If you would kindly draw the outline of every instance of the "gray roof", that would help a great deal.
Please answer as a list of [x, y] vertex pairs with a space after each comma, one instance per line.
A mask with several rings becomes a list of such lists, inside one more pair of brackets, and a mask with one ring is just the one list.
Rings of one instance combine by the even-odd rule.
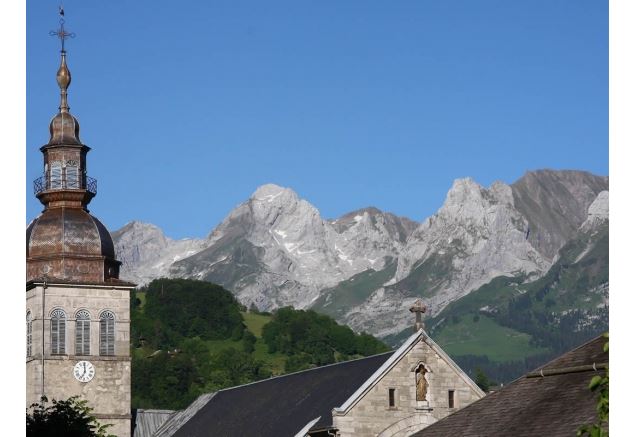
[[137, 409], [134, 413], [134, 430], [133, 437], [152, 437], [155, 431], [173, 415], [176, 413], [172, 410], [141, 409]]
[[311, 422], [310, 429], [314, 430], [332, 427], [332, 409], [341, 405], [393, 354], [389, 352], [369, 357], [328, 365], [222, 390], [215, 393], [203, 395], [185, 410], [176, 414], [155, 433], [155, 437], [250, 436], [268, 437], [293, 436]]
[[191, 404], [186, 409], [179, 411], [168, 421], [161, 426], [153, 436], [154, 437], [171, 437], [201, 409], [216, 393], [208, 393], [200, 396]]
[[598, 337], [563, 355], [495, 392], [490, 394], [455, 413], [412, 435], [412, 437], [452, 436], [459, 435], [469, 437], [492, 436], [511, 436], [518, 437], [543, 435], [554, 437], [575, 436], [580, 426], [597, 422], [596, 404], [598, 394], [588, 388], [590, 380], [594, 375], [603, 374], [609, 360], [608, 353], [603, 351], [603, 346], [606, 341], [604, 337]]

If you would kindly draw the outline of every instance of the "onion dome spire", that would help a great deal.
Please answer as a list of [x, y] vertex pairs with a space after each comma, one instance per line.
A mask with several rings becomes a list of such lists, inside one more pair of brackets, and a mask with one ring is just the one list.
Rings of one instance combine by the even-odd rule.
[[61, 60], [56, 76], [60, 92], [59, 112], [50, 121], [50, 141], [39, 149], [43, 154], [43, 174], [34, 181], [34, 193], [46, 209], [27, 227], [27, 281], [51, 278], [82, 284], [94, 282], [100, 283], [118, 281], [120, 262], [116, 260], [112, 238], [105, 226], [87, 210], [87, 206], [97, 193], [97, 181], [87, 175], [87, 154], [91, 149], [79, 141], [79, 124], [69, 111], [67, 92], [71, 81], [71, 74], [66, 61], [65, 39], [75, 37], [64, 29], [64, 10], [60, 8], [60, 28], [49, 33], [61, 40]]

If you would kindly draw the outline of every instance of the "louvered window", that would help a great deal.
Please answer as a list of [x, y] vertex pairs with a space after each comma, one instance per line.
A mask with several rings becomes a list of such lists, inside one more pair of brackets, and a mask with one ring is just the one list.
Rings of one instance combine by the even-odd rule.
[[110, 311], [105, 311], [100, 314], [100, 355], [114, 355], [115, 353], [114, 349], [115, 337], [115, 319], [114, 314]]
[[66, 315], [64, 311], [60, 309], [57, 309], [52, 312], [51, 317], [51, 354], [66, 354], [65, 348], [66, 320]]
[[85, 310], [79, 310], [76, 316], [75, 347], [75, 351], [76, 355], [90, 355], [90, 314]]
[[32, 315], [30, 311], [28, 311], [26, 315], [26, 354], [27, 357], [31, 357], [32, 353]]
[[59, 161], [55, 161], [51, 163], [50, 172], [50, 189], [57, 189], [62, 188], [62, 163]]
[[66, 187], [70, 189], [80, 189], [79, 182], [79, 173], [77, 165], [67, 165], [65, 169], [66, 175]]

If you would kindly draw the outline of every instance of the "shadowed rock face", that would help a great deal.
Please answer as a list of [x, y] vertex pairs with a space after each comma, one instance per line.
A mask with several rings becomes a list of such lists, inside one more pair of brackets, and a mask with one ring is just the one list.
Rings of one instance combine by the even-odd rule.
[[133, 280], [140, 285], [147, 284], [153, 279], [167, 276], [170, 266], [179, 259], [193, 255], [205, 247], [204, 240], [191, 239], [179, 240], [173, 240], [165, 236], [160, 228], [148, 223], [132, 222], [112, 233], [116, 253], [122, 263], [121, 276]]
[[552, 259], [563, 245], [571, 238], [586, 219], [589, 206], [595, 200], [599, 193], [609, 189], [608, 177], [597, 176], [587, 172], [575, 171], [540, 170], [528, 172], [517, 181], [511, 185], [515, 208], [527, 219], [530, 230], [529, 241], [543, 256]]
[[418, 227], [418, 223], [406, 217], [400, 217], [388, 212], [384, 212], [374, 207], [368, 207], [348, 213], [337, 219], [329, 222], [339, 234], [347, 231], [357, 224], [361, 218], [365, 217], [365, 213], [369, 218], [375, 226], [379, 221], [385, 228], [387, 233], [393, 239], [405, 243], [410, 234]]
[[408, 308], [416, 297], [421, 297], [433, 313], [440, 312], [446, 305], [499, 276], [521, 276], [535, 279], [549, 270], [559, 249], [578, 234], [578, 229], [608, 220], [608, 178], [583, 172], [542, 170], [528, 173], [512, 185], [497, 182], [487, 189], [469, 178], [455, 180], [438, 212], [420, 223], [370, 207], [354, 211], [334, 220], [323, 219], [317, 209], [290, 189], [270, 184], [258, 188], [249, 199], [238, 206], [204, 239], [170, 240], [154, 225], [133, 222], [113, 234], [117, 255], [124, 263], [121, 276], [141, 284], [162, 276], [200, 279], [217, 283], [232, 291], [246, 305], [255, 304], [261, 309], [271, 310], [289, 304], [301, 309], [315, 306], [327, 311], [329, 305], [338, 305], [337, 311], [331, 311], [339, 320], [358, 330], [384, 336], [399, 331], [409, 324]]

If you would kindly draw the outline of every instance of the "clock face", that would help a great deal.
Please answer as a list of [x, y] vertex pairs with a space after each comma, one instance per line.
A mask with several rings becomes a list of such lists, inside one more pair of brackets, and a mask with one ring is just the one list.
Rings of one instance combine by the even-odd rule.
[[84, 383], [88, 382], [93, 379], [95, 373], [95, 369], [92, 363], [88, 361], [78, 361], [74, 367], [73, 372], [74, 377], [79, 381]]

